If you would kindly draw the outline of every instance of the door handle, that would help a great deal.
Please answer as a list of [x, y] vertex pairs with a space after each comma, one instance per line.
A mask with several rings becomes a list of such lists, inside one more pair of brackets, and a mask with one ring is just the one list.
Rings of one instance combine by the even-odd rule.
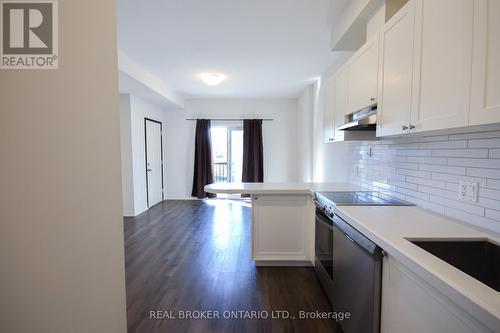
[[153, 170], [148, 168], [148, 169], [145, 171], [150, 172]]

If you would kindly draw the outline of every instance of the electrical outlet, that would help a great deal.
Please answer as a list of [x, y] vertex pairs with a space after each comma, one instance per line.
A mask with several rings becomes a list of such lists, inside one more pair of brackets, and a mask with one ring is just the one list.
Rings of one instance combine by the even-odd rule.
[[474, 182], [462, 181], [459, 183], [458, 198], [459, 200], [464, 201], [473, 202], [477, 202], [478, 200], [478, 194], [479, 182]]

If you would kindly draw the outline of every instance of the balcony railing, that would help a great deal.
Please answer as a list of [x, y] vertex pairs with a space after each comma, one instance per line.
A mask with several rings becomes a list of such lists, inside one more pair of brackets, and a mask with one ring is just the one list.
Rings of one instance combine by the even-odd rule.
[[229, 172], [228, 163], [213, 163], [213, 170], [214, 182], [217, 183], [224, 183], [229, 182]]

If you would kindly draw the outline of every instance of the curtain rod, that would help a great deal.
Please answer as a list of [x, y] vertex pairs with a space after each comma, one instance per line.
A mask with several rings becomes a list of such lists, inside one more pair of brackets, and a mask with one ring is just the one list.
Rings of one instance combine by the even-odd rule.
[[[207, 120], [218, 121], [240, 121], [247, 120], [242, 118], [237, 119], [233, 118], [218, 118], [214, 119], [209, 119]], [[267, 121], [274, 121], [274, 119], [272, 118], [265, 118], [260, 120]], [[184, 120], [191, 120], [189, 121], [198, 120], [198, 118], [197, 118], [187, 118]], [[202, 119], [208, 119], [206, 118], [199, 118]]]

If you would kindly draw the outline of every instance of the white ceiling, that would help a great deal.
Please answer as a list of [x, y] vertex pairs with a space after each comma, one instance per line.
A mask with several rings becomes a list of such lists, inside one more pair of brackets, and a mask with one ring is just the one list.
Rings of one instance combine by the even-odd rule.
[[[330, 32], [331, 24], [342, 10], [347, 0], [151, 0], [147, 1], [133, 0], [118, 0], [118, 34], [119, 48], [131, 58], [171, 87], [176, 92], [187, 98], [226, 97], [231, 98], [260, 98], [295, 97], [337, 59], [336, 54], [330, 51]], [[228, 80], [218, 86], [210, 87], [201, 82], [196, 76], [199, 72], [221, 72], [228, 76]]]

